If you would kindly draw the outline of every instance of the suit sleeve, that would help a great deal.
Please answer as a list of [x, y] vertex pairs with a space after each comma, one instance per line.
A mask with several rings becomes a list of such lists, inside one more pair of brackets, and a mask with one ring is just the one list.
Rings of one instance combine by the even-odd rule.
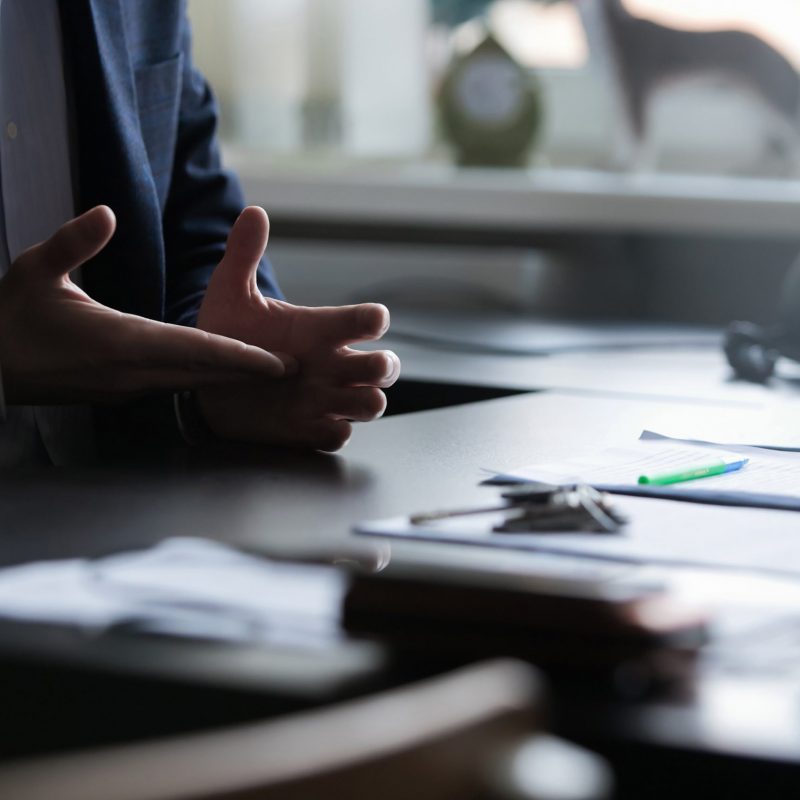
[[[193, 64], [191, 49], [191, 33], [188, 20], [184, 14], [181, 33], [182, 69], [182, 88], [173, 171], [164, 216], [164, 232], [166, 263], [166, 291], [165, 320], [171, 322], [194, 326], [201, 301], [214, 268], [223, 256], [228, 232], [244, 206], [243, 194], [237, 178], [222, 167], [217, 138], [218, 109], [214, 96], [206, 80]], [[258, 282], [263, 295], [274, 297], [282, 297], [270, 264], [265, 256], [259, 267]]]

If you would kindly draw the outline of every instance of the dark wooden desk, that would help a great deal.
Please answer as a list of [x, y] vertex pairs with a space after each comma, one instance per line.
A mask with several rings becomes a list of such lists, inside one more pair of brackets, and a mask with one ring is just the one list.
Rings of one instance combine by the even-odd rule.
[[[359, 429], [343, 455], [329, 456], [240, 450], [190, 455], [179, 468], [9, 474], [0, 482], [0, 557], [5, 564], [44, 558], [94, 555], [143, 546], [175, 534], [201, 535], [272, 555], [325, 553], [331, 556], [359, 553], [367, 561], [385, 556], [385, 547], [353, 538], [350, 530], [355, 521], [486, 499], [487, 489], [478, 486], [480, 466], [499, 467], [530, 462], [543, 454], [590, 441], [599, 444], [637, 436], [643, 427], [659, 428], [694, 415], [730, 416], [744, 425], [757, 423], [760, 411], [726, 405], [667, 403], [542, 393], [389, 418]], [[557, 687], [555, 710], [560, 731], [606, 751], [624, 771], [627, 796], [657, 796], [640, 794], [651, 779], [660, 782], [665, 796], [694, 784], [686, 770], [703, 768], [707, 781], [716, 768], [735, 778], [731, 787], [800, 780], [800, 706], [772, 734], [756, 703], [750, 710], [754, 733], [749, 741], [746, 729], [733, 744], [727, 730], [737, 719], [738, 708], [717, 708], [713, 719], [690, 699], [649, 704], [628, 704], [613, 694], [570, 684]], [[664, 504], [675, 508], [677, 524], [691, 524], [689, 504]], [[536, 571], [538, 555], [519, 553], [518, 558]], [[51, 659], [58, 651], [58, 643], [40, 656]], [[409, 548], [434, 550], [434, 545], [408, 544]]]

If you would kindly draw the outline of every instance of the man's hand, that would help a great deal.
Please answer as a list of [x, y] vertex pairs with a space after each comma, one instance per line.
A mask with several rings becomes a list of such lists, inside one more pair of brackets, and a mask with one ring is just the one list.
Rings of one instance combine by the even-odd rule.
[[300, 307], [262, 296], [256, 284], [257, 267], [267, 245], [269, 225], [265, 211], [251, 206], [241, 214], [230, 234], [225, 255], [212, 276], [198, 319], [198, 328], [294, 356], [300, 364], [298, 375], [264, 387], [211, 388], [198, 393], [201, 410], [215, 435], [230, 439], [297, 446], [332, 451], [343, 447], [352, 433], [350, 421], [368, 421], [383, 415], [387, 401], [381, 389], [391, 386], [399, 377], [400, 361], [391, 351], [361, 353], [346, 346], [361, 341], [380, 339], [390, 325], [387, 308], [376, 304], [318, 308]]
[[101, 251], [112, 237], [116, 223], [112, 210], [100, 205], [64, 225], [50, 239], [22, 253], [0, 282], [0, 367], [8, 404], [50, 404], [127, 398], [156, 390], [176, 391], [223, 383], [271, 380], [295, 370], [297, 364], [290, 357], [278, 356], [242, 342], [180, 326], [170, 325], [118, 312], [94, 301], [69, 279], [69, 273]]

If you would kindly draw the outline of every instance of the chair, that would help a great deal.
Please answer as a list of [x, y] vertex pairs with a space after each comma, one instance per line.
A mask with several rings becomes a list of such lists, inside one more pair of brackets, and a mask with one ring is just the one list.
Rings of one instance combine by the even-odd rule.
[[500, 800], [504, 798], [519, 800], [591, 800], [607, 796], [610, 785], [607, 769], [594, 757], [550, 737], [530, 737], [542, 724], [542, 688], [530, 666], [510, 661], [493, 661], [467, 667], [442, 676], [368, 697], [258, 723], [173, 738], [36, 758], [0, 766], [0, 797], [16, 800], [300, 800], [365, 800], [370, 797], [382, 800]]

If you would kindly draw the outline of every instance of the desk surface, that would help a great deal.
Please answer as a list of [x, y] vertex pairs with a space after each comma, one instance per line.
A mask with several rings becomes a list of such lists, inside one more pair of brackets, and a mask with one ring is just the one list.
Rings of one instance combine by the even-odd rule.
[[482, 467], [503, 467], [531, 463], [540, 455], [581, 446], [634, 440], [644, 428], [659, 430], [700, 427], [710, 418], [718, 427], [727, 424], [742, 431], [759, 428], [765, 418], [762, 406], [747, 408], [726, 405], [675, 403], [546, 392], [388, 418], [357, 428], [354, 437], [341, 455], [301, 454], [284, 451], [232, 451], [230, 459], [218, 452], [183, 469], [23, 473], [7, 474], [0, 485], [0, 517], [5, 521], [0, 536], [0, 562], [7, 564], [39, 558], [89, 554], [96, 555], [151, 543], [173, 534], [201, 535], [268, 552], [292, 551], [300, 547], [337, 549], [355, 542], [349, 531], [356, 522], [454, 503], [467, 503], [485, 499], [488, 490], [479, 486]]
[[788, 362], [781, 362], [781, 374], [786, 374], [767, 387], [735, 380], [720, 347], [661, 350], [577, 352], [543, 356], [473, 353], [422, 344], [389, 335], [381, 344], [396, 351], [402, 362], [404, 380], [522, 391], [552, 389], [581, 395], [647, 399], [658, 402], [673, 401], [757, 408], [781, 399], [799, 398], [797, 367]]
[[[699, 405], [604, 397], [584, 397], [550, 392], [389, 418], [359, 429], [342, 456], [302, 455], [279, 452], [241, 453], [225, 460], [221, 454], [163, 474], [150, 470], [9, 475], [0, 484], [0, 551], [4, 563], [76, 555], [92, 555], [145, 545], [175, 533], [207, 536], [266, 553], [286, 554], [301, 551], [350, 552], [357, 542], [350, 532], [355, 521], [486, 499], [487, 489], [478, 486], [479, 466], [527, 463], [538, 456], [591, 441], [598, 445], [636, 437], [641, 430], [727, 418], [734, 424], [758, 426], [762, 409], [708, 403]], [[615, 728], [635, 740], [691, 751], [698, 748], [781, 761], [800, 761], [800, 703], [785, 702], [799, 694], [797, 684], [715, 681], [709, 689], [700, 687], [695, 702], [615, 711]], [[692, 525], [692, 506], [654, 500], [681, 525]], [[742, 715], [729, 699], [748, 689], [756, 702]], [[533, 553], [514, 557], [536, 570], [540, 557]], [[365, 553], [364, 558], [381, 558], [381, 547]], [[609, 719], [607, 709], [597, 717], [598, 725]], [[736, 593], [735, 582], [721, 590]]]

